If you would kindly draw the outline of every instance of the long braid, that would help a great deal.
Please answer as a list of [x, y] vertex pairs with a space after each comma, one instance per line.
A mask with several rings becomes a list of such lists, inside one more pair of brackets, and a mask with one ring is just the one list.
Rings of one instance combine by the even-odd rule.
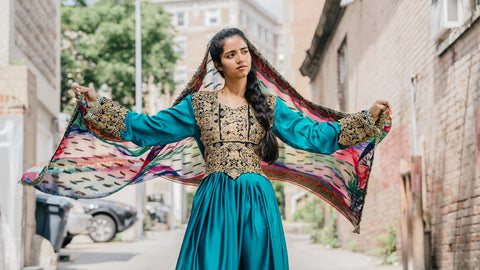
[[267, 99], [265, 95], [260, 91], [258, 84], [255, 65], [252, 63], [251, 71], [249, 73], [247, 77], [247, 87], [245, 97], [248, 102], [253, 108], [255, 117], [265, 130], [265, 135], [260, 142], [260, 147], [262, 159], [269, 164], [273, 164], [277, 160], [279, 155], [278, 148], [278, 143], [274, 134], [271, 129], [271, 125], [273, 121], [274, 117], [274, 113], [268, 105]]

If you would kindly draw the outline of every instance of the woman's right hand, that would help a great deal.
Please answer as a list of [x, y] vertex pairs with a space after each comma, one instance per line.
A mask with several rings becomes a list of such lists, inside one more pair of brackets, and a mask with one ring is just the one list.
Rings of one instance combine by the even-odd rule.
[[82, 93], [84, 96], [87, 103], [87, 107], [92, 107], [96, 101], [98, 97], [98, 93], [96, 92], [94, 88], [89, 88], [81, 86], [76, 83], [73, 83], [72, 86], [75, 91], [76, 94]]

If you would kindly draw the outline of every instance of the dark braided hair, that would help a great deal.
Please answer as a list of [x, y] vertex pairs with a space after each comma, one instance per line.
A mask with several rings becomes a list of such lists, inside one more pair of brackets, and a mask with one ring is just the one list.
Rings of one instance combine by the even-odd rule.
[[[266, 96], [260, 90], [258, 83], [255, 63], [252, 61], [250, 70], [247, 76], [247, 82], [245, 96], [246, 100], [252, 107], [257, 120], [265, 130], [265, 135], [260, 142], [261, 159], [269, 164], [273, 164], [277, 160], [279, 155], [278, 148], [278, 143], [271, 129], [274, 116], [274, 112], [268, 105]], [[251, 53], [252, 47], [242, 31], [237, 28], [227, 28], [220, 31], [214, 36], [210, 42], [209, 51], [213, 61], [217, 66], [221, 66], [221, 56], [223, 52], [224, 39], [230, 37], [237, 35], [241, 37], [247, 44]], [[219, 71], [223, 78], [223, 72]]]

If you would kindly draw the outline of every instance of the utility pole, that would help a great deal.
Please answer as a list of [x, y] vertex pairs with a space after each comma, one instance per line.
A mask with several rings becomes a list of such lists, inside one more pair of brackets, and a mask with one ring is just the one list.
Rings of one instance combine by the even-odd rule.
[[[142, 113], [142, 69], [141, 30], [141, 0], [136, 0], [135, 3], [135, 69], [136, 73], [135, 84], [135, 111], [138, 113]], [[143, 226], [144, 216], [143, 212], [144, 206], [144, 183], [136, 184], [137, 188], [137, 212], [138, 220], [136, 226], [137, 235], [137, 239], [143, 239]]]

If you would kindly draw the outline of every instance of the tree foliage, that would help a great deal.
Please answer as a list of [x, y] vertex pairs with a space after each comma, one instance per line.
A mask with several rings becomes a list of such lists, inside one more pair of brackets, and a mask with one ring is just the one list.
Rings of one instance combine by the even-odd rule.
[[[90, 6], [62, 6], [62, 18], [61, 29], [62, 35], [61, 68], [62, 111], [67, 112], [71, 110], [73, 102], [73, 92], [71, 88], [71, 83], [76, 82], [82, 85], [90, 85], [102, 91], [109, 92], [112, 98], [130, 109], [134, 103], [135, 87], [135, 9], [134, 0], [101, 0]], [[148, 2], [142, 1], [141, 6], [142, 66], [142, 82], [159, 86], [162, 92], [172, 92], [174, 88], [173, 72], [178, 56], [175, 52], [173, 39], [174, 33], [169, 14], [165, 12], [161, 6]]]

